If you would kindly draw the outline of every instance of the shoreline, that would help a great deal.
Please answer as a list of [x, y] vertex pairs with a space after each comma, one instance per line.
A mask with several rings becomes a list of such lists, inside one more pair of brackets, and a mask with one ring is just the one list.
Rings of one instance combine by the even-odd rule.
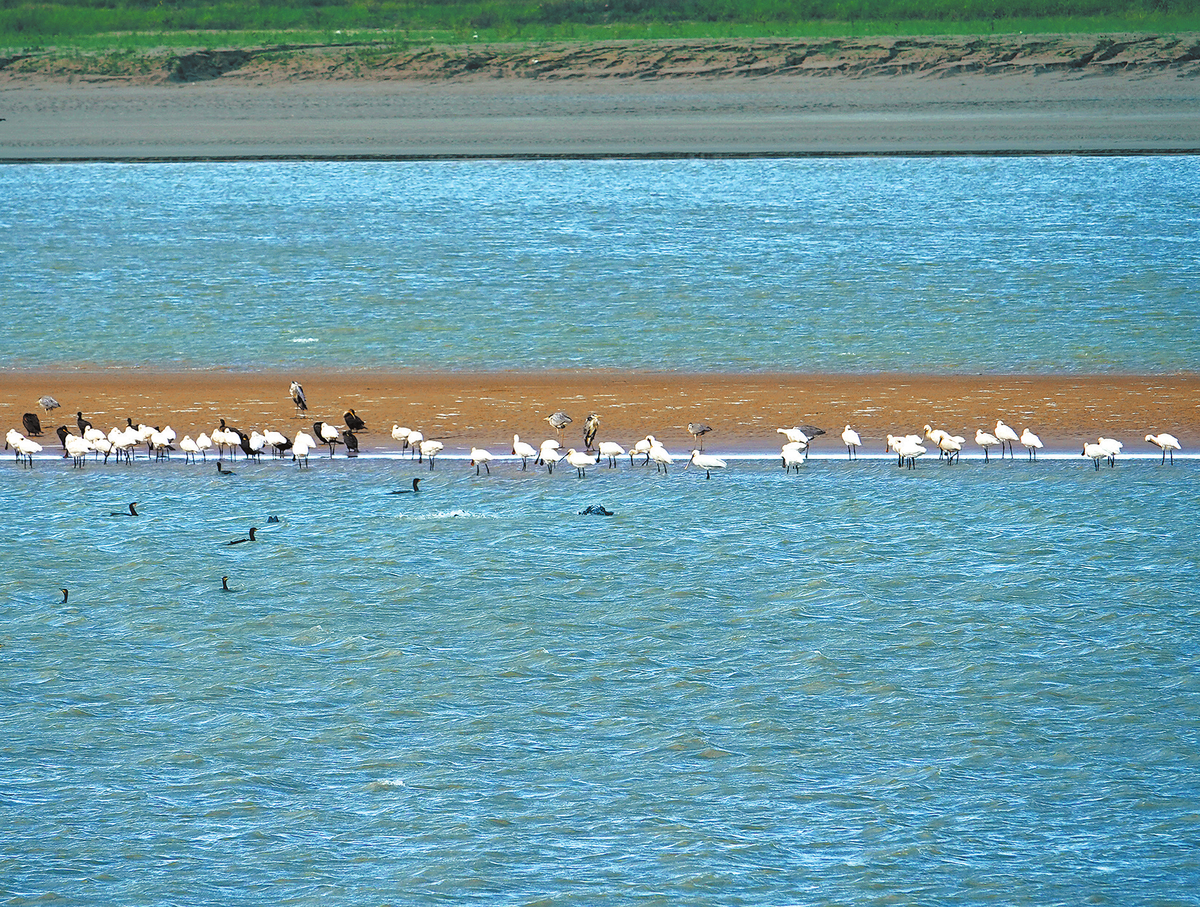
[[99, 63], [85, 55], [58, 61], [29, 57], [0, 67], [0, 163], [330, 160], [412, 160], [1070, 154], [1200, 154], [1200, 35], [1181, 35], [1043, 36], [848, 39], [812, 41], [550, 43], [517, 47], [474, 45], [391, 52], [312, 47], [291, 53], [214, 51], [166, 56], [125, 73], [94, 72]]
[[[813, 445], [813, 453], [845, 453], [838, 436], [848, 422], [862, 435], [863, 454], [882, 453], [886, 434], [921, 433], [927, 423], [966, 437], [965, 453], [975, 455], [974, 430], [991, 431], [1000, 417], [1018, 432], [1027, 426], [1041, 437], [1047, 453], [1077, 451], [1082, 443], [1103, 435], [1124, 441], [1127, 454], [1157, 450], [1143, 440], [1147, 433], [1170, 432], [1179, 438], [1185, 454], [1200, 447], [1200, 373], [1140, 376], [703, 374], [602, 372], [471, 373], [329, 372], [309, 369], [243, 374], [230, 371], [179, 372], [145, 369], [116, 369], [100, 371], [60, 372], [46, 370], [0, 373], [0, 427], [21, 429], [23, 412], [37, 412], [43, 427], [43, 447], [58, 447], [54, 429], [63, 424], [75, 432], [76, 411], [105, 431], [126, 421], [173, 427], [180, 436], [212, 431], [222, 418], [245, 431], [273, 428], [291, 437], [320, 419], [344, 428], [343, 413], [352, 407], [369, 427], [359, 438], [362, 454], [396, 454], [401, 447], [389, 434], [394, 423], [443, 441], [447, 458], [483, 446], [498, 455], [508, 454], [514, 433], [536, 445], [556, 434], [543, 419], [560, 408], [572, 416], [562, 446], [582, 448], [581, 428], [590, 411], [601, 417], [598, 439], [616, 441], [626, 448], [651, 433], [675, 454], [695, 447], [687, 422], [705, 422], [714, 429], [705, 438], [705, 452], [742, 456], [774, 454], [783, 442], [776, 429], [809, 423], [826, 431]], [[304, 384], [310, 410], [300, 416], [287, 393], [291, 379]], [[46, 393], [58, 399], [62, 407], [49, 415], [36, 403]]]

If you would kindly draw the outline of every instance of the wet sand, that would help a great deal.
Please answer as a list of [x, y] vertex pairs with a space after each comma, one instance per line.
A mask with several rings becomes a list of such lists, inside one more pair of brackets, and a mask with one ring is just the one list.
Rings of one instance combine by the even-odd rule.
[[[1125, 441], [1127, 452], [1154, 453], [1144, 435], [1171, 431], [1190, 452], [1200, 446], [1200, 374], [1157, 376], [1022, 376], [645, 374], [620, 372], [507, 374], [349, 373], [172, 373], [123, 369], [84, 373], [22, 372], [0, 374], [0, 428], [20, 428], [22, 412], [38, 412], [46, 432], [44, 445], [58, 444], [53, 432], [59, 424], [74, 428], [77, 410], [104, 431], [131, 418], [135, 424], [171, 425], [180, 436], [213, 430], [221, 418], [243, 430], [274, 428], [290, 436], [319, 419], [343, 426], [343, 413], [352, 407], [369, 425], [360, 438], [362, 452], [389, 452], [398, 449], [389, 432], [396, 423], [442, 440], [448, 454], [467, 452], [474, 445], [507, 455], [515, 432], [535, 445], [556, 434], [543, 418], [560, 409], [572, 416], [562, 446], [581, 447], [582, 426], [589, 411], [601, 416], [600, 440], [614, 440], [626, 447], [652, 433], [672, 451], [685, 452], [695, 445], [685, 426], [692, 421], [711, 425], [704, 448], [715, 453], [771, 453], [783, 442], [775, 429], [808, 423], [826, 430], [813, 450], [843, 451], [838, 435], [848, 422], [861, 434], [867, 452], [882, 453], [886, 434], [920, 433], [927, 422], [968, 438], [968, 455], [979, 453], [972, 441], [977, 428], [991, 429], [1000, 417], [1019, 432], [1027, 426], [1040, 435], [1048, 450], [1074, 451], [1102, 434]], [[293, 377], [305, 386], [310, 409], [300, 417], [287, 392]], [[58, 399], [62, 407], [48, 415], [36, 403], [46, 393]]]

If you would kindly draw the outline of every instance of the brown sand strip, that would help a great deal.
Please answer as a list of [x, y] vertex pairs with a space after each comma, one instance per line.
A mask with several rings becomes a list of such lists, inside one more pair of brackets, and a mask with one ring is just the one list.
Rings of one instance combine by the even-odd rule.
[[[543, 418], [561, 408], [574, 418], [564, 435], [564, 447], [580, 446], [583, 421], [592, 410], [602, 418], [599, 437], [628, 445], [651, 432], [674, 451], [693, 447], [686, 423], [699, 420], [713, 426], [705, 441], [706, 450], [730, 453], [773, 452], [782, 442], [775, 429], [809, 422], [827, 430], [817, 449], [839, 450], [841, 429], [849, 422], [859, 431], [869, 452], [882, 452], [885, 434], [917, 433], [927, 422], [973, 439], [975, 428], [990, 429], [1000, 417], [1018, 431], [1028, 426], [1041, 436], [1048, 449], [1071, 450], [1102, 434], [1124, 440], [1128, 452], [1154, 452], [1143, 436], [1168, 430], [1178, 436], [1186, 452], [1200, 446], [1200, 373], [1153, 376], [1105, 376], [755, 375], [602, 372], [470, 373], [297, 372], [293, 374], [212, 372], [174, 373], [122, 368], [95, 372], [0, 372], [0, 429], [20, 428], [23, 412], [38, 412], [50, 444], [57, 425], [74, 426], [76, 410], [105, 430], [126, 420], [173, 427], [180, 435], [211, 431], [221, 417], [244, 430], [274, 428], [289, 435], [319, 419], [342, 426], [343, 412], [353, 407], [370, 428], [361, 438], [363, 452], [394, 450], [390, 429], [395, 422], [444, 441], [447, 453], [464, 452], [474, 445], [508, 454], [514, 432], [536, 445], [555, 434]], [[304, 385], [311, 410], [299, 418], [287, 392], [293, 377]], [[58, 399], [63, 407], [47, 415], [36, 403], [46, 393]]]

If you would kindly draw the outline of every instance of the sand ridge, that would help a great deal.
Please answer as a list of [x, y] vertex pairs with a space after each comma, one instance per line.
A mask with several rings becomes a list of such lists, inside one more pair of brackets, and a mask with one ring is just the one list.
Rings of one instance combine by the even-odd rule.
[[[95, 372], [0, 372], [0, 427], [20, 429], [23, 412], [38, 412], [51, 444], [58, 425], [74, 428], [77, 410], [104, 431], [126, 421], [173, 427], [179, 435], [213, 430], [222, 418], [244, 430], [273, 428], [290, 436], [320, 419], [343, 427], [343, 413], [352, 407], [370, 429], [361, 438], [363, 452], [395, 450], [390, 428], [396, 423], [444, 441], [448, 453], [478, 446], [507, 454], [515, 432], [536, 445], [555, 434], [544, 418], [561, 408], [574, 419], [564, 433], [564, 447], [581, 446], [581, 430], [589, 411], [601, 416], [600, 438], [628, 445], [652, 433], [671, 449], [685, 451], [694, 446], [686, 423], [703, 421], [713, 426], [704, 446], [714, 452], [767, 453], [778, 450], [782, 438], [776, 429], [809, 422], [827, 431], [818, 449], [839, 450], [841, 428], [852, 423], [870, 450], [882, 453], [886, 434], [920, 433], [927, 422], [973, 440], [976, 428], [991, 430], [999, 417], [1017, 430], [1030, 426], [1051, 450], [1070, 451], [1103, 434], [1123, 440], [1128, 450], [1150, 449], [1145, 434], [1170, 431], [1192, 452], [1200, 445], [1200, 374], [1151, 376], [853, 375], [627, 373], [623, 372], [449, 373], [319, 372], [304, 369], [293, 373], [159, 372], [142, 369], [113, 369]], [[287, 392], [292, 379], [303, 383], [311, 409], [299, 416]], [[36, 405], [43, 393], [56, 397], [63, 406], [49, 415]]]

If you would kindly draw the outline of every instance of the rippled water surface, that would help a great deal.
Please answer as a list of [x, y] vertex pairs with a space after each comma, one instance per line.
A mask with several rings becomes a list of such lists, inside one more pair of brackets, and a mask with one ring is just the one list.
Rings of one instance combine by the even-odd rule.
[[128, 365], [467, 369], [603, 367], [741, 371], [1163, 372], [1200, 369], [1200, 158], [1182, 156], [1119, 158], [980, 158], [688, 161], [10, 165], [0, 169], [0, 293], [16, 317], [0, 338], [0, 360], [17, 367], [72, 364]]
[[[1198, 463], [1138, 461], [1099, 471], [1078, 459], [897, 470], [892, 461], [814, 461], [787, 477], [774, 461], [738, 461], [708, 482], [693, 470], [662, 477], [645, 467], [526, 474], [510, 462], [479, 478], [459, 460], [427, 470], [405, 461], [322, 459], [305, 473], [283, 463], [237, 464], [232, 478], [182, 463], [72, 469], [54, 461], [0, 468], [0, 504], [5, 512], [0, 681], [7, 721], [0, 791], [0, 892], [8, 903], [632, 903], [677, 904], [889, 903], [1190, 904], [1200, 888], [1200, 653], [1195, 572]], [[414, 475], [424, 475], [421, 494], [390, 495]], [[579, 516], [588, 503], [606, 503], [614, 517]], [[136, 497], [142, 517], [108, 516]], [[258, 542], [229, 547], [255, 524]]]
[[[479, 478], [460, 458], [425, 466], [375, 458], [234, 464], [231, 478], [179, 462], [71, 466], [47, 453], [29, 469], [0, 457], [0, 707], [0, 902], [7, 904], [877, 904], [1196, 905], [1200, 879], [1200, 667], [1196, 460], [1125, 459], [1098, 471], [1081, 456], [898, 469], [890, 459], [812, 459], [790, 476], [774, 460], [738, 459], [714, 476], [639, 467], [527, 473], [508, 460]], [[2, 367], [478, 368], [569, 367], [830, 371], [1165, 372], [1200, 369], [1200, 168], [1195, 157], [534, 163], [78, 165], [0, 167], [0, 287], [9, 316], [0, 338]], [[422, 493], [393, 495], [421, 474]], [[229, 546], [255, 525], [259, 541]], [[613, 517], [580, 515], [599, 502]]]

